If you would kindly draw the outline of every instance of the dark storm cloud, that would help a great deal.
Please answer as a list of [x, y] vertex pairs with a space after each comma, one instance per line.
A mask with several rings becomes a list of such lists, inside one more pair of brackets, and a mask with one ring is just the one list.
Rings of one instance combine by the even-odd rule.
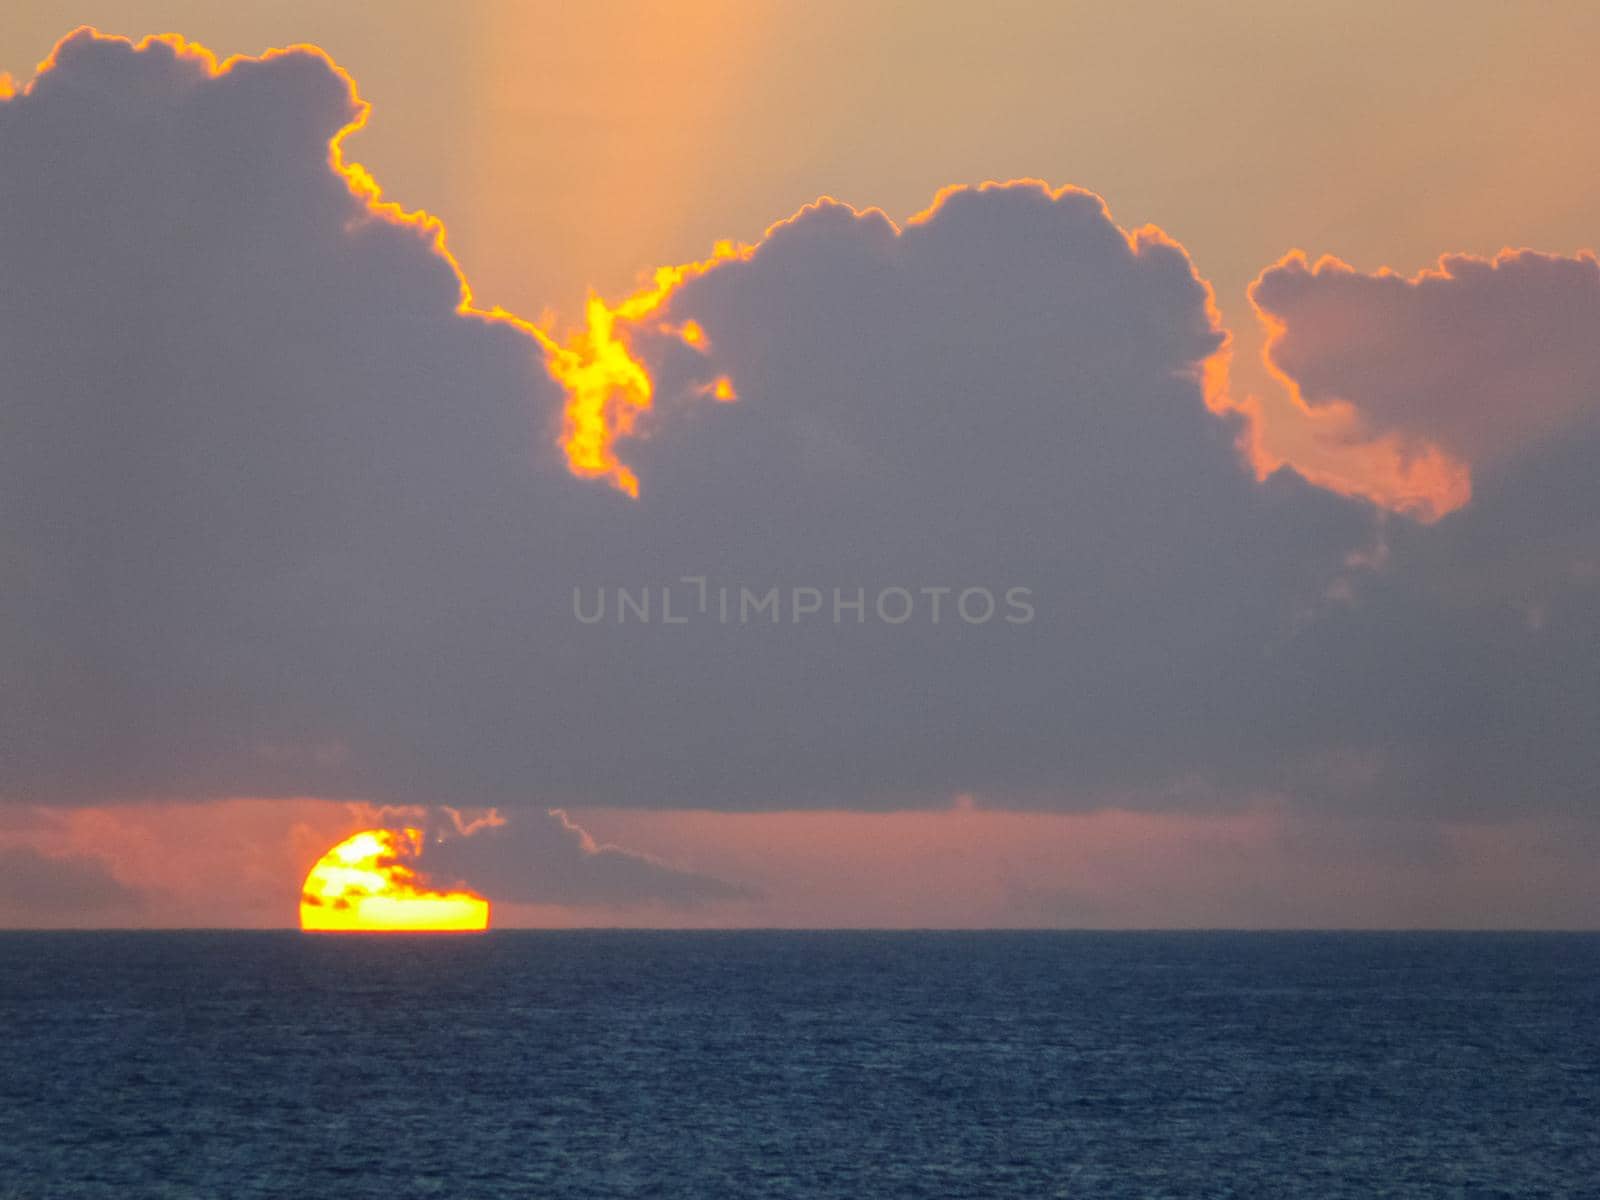
[[98, 859], [74, 855], [51, 858], [27, 847], [0, 848], [0, 914], [9, 919], [56, 921], [122, 915], [143, 905], [141, 894], [119, 883]]
[[[1405, 804], [1460, 777], [1451, 757], [1486, 713], [1459, 698], [1524, 678], [1525, 719], [1499, 729], [1508, 763], [1534, 750], [1571, 751], [1523, 727], [1560, 713], [1594, 652], [1551, 663], [1520, 641], [1478, 642], [1499, 612], [1448, 586], [1474, 536], [1395, 523], [1284, 471], [1258, 484], [1234, 448], [1241, 427], [1206, 405], [1206, 369], [1224, 343], [1206, 291], [1182, 249], [1154, 231], [1127, 237], [1093, 194], [1024, 185], [957, 191], [905, 227], [828, 202], [801, 211], [759, 246], [682, 284], [633, 341], [660, 383], [648, 434], [618, 447], [641, 481], [641, 500], [568, 476], [555, 443], [561, 399], [527, 330], [460, 312], [460, 282], [425, 226], [375, 212], [329, 167], [327, 142], [356, 112], [348, 86], [321, 57], [300, 51], [214, 73], [162, 43], [141, 50], [80, 37], [27, 93], [0, 107], [0, 538], [9, 566], [3, 587], [0, 793], [37, 801], [307, 794], [401, 804], [533, 805], [614, 803], [714, 807], [923, 804], [974, 791], [1000, 803], [1076, 806], [1282, 790]], [[715, 899], [717, 885], [571, 849], [567, 830], [532, 823], [520, 853], [613, 875], [618, 893]], [[617, 586], [654, 592], [652, 621], [616, 621]], [[673, 587], [678, 616], [699, 594], [683, 577], [704, 578], [708, 605], [680, 625], [662, 620], [660, 588]], [[740, 597], [778, 588], [782, 619], [738, 620]], [[709, 334], [709, 358], [656, 327], [694, 318]], [[995, 596], [996, 615], [974, 624], [954, 608], [964, 589]], [[1533, 479], [1493, 510], [1538, 523]], [[904, 589], [917, 607], [903, 624], [879, 616], [878, 597]], [[699, 392], [712, 370], [732, 377], [740, 399], [721, 405]], [[611, 605], [593, 625], [574, 616], [573, 592]], [[1006, 621], [1012, 588], [1025, 589], [1031, 620]]]

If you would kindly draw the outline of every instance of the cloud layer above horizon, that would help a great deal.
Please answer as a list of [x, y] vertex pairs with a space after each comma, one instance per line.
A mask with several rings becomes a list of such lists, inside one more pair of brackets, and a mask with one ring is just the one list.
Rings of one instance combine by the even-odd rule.
[[[588, 805], [739, 809], [944, 807], [958, 793], [1004, 808], [1221, 808], [1267, 797], [1302, 806], [1426, 815], [1591, 811], [1600, 779], [1600, 373], [1600, 272], [1592, 256], [1453, 257], [1414, 281], [1291, 256], [1262, 274], [1251, 296], [1272, 329], [1271, 362], [1306, 406], [1341, 405], [1359, 433], [1470, 471], [1471, 501], [1427, 524], [1283, 468], [1261, 480], [1249, 460], [1250, 414], [1226, 394], [1227, 334], [1186, 250], [1160, 230], [1123, 231], [1094, 193], [1027, 182], [948, 190], [908, 222], [824, 200], [613, 307], [614, 328], [561, 335], [475, 305], [433, 219], [390, 205], [338, 146], [364, 114], [347, 77], [309, 48], [217, 65], [195, 47], [77, 34], [0, 113], [0, 541], [8, 566], [0, 594], [0, 798], [39, 806], [277, 796], [532, 810]], [[638, 482], [638, 498], [568, 470], [578, 367], [599, 382], [606, 450]], [[726, 884], [624, 866], [663, 899], [727, 896]]]

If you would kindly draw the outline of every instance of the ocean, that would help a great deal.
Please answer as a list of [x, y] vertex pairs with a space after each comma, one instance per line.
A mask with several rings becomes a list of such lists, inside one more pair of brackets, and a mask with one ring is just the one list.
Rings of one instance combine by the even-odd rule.
[[481, 936], [306, 936], [295, 933], [0, 933], [0, 1198], [321, 1198], [808, 1197], [864, 1200], [1026, 1197], [1600, 1197], [1600, 934], [640, 932], [494, 932]]

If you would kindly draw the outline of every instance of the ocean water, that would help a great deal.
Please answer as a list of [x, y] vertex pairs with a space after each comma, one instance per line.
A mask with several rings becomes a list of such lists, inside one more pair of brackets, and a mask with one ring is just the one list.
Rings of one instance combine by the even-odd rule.
[[742, 1198], [1600, 1196], [1600, 935], [495, 932], [483, 937], [306, 937], [291, 933], [0, 934], [0, 1198], [64, 1197], [353, 1198], [648, 1197]]

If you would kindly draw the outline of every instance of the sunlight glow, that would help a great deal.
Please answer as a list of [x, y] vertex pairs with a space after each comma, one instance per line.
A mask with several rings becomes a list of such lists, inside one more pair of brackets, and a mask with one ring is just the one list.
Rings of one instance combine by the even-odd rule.
[[[547, 335], [548, 371], [567, 390], [561, 441], [572, 474], [585, 478], [603, 478], [633, 499], [639, 495], [638, 477], [616, 455], [616, 440], [638, 434], [639, 418], [654, 406], [654, 383], [645, 365], [633, 354], [628, 329], [651, 327], [662, 333], [671, 333], [703, 353], [709, 346], [704, 329], [693, 319], [675, 328], [654, 319], [678, 286], [727, 260], [748, 258], [755, 248], [721, 241], [705, 261], [656, 269], [652, 283], [612, 306], [591, 293], [586, 306], [587, 325], [559, 345]], [[729, 402], [735, 397], [731, 384], [715, 386], [716, 399]]]

